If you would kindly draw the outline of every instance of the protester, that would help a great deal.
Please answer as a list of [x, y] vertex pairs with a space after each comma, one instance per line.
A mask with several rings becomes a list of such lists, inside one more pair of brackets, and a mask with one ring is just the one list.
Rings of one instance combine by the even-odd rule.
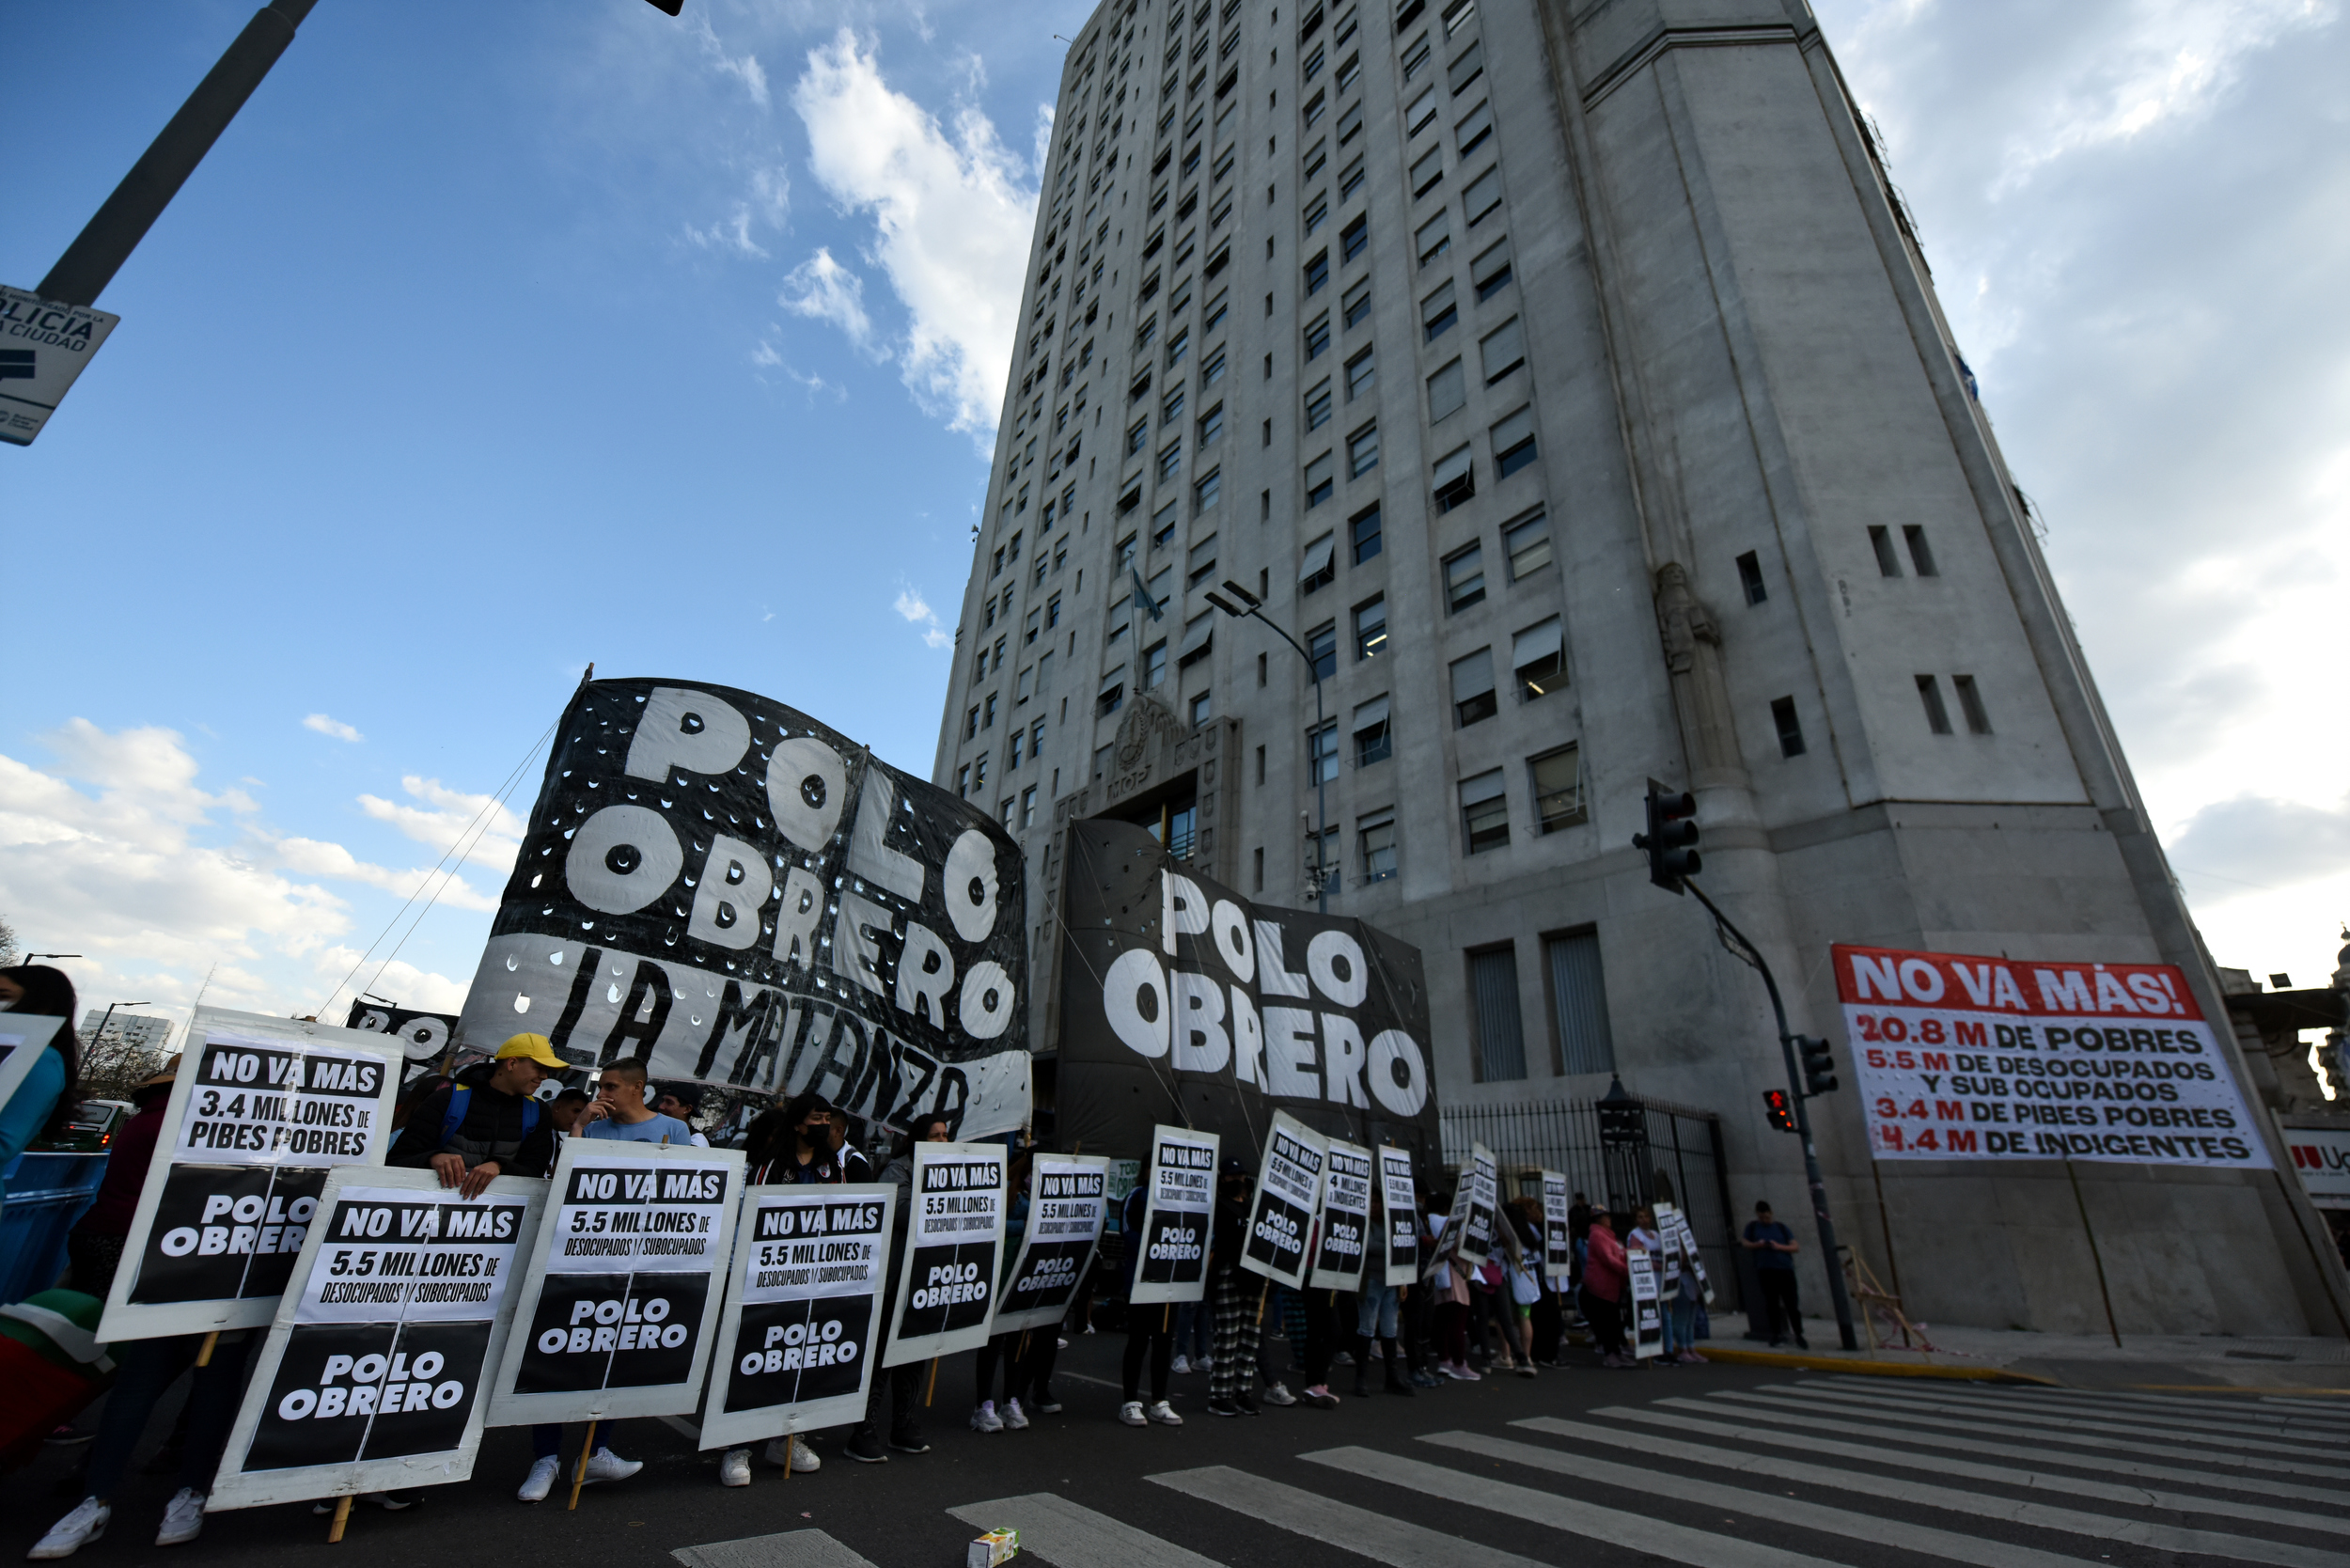
[[135, 1113], [116, 1131], [108, 1146], [108, 1160], [97, 1198], [67, 1237], [71, 1288], [104, 1300], [109, 1295], [165, 1114], [180, 1058], [175, 1055], [153, 1075], [129, 1090]]
[[598, 1079], [596, 1098], [582, 1111], [576, 1136], [598, 1140], [631, 1141], [676, 1147], [690, 1147], [693, 1130], [678, 1119], [653, 1110], [645, 1103], [649, 1078], [643, 1061], [627, 1058], [604, 1067]]
[[[1668, 1268], [1661, 1237], [1657, 1231], [1653, 1210], [1641, 1205], [1633, 1211], [1633, 1225], [1625, 1239], [1627, 1261], [1636, 1253], [1645, 1258], [1653, 1280], [1659, 1291], [1658, 1316], [1663, 1341], [1658, 1365], [1672, 1366], [1669, 1325], [1664, 1305], [1664, 1280]], [[1625, 1301], [1627, 1332], [1636, 1359], [1637, 1355], [1638, 1311], [1637, 1301], [1628, 1294]]]
[[1370, 1395], [1369, 1364], [1374, 1341], [1381, 1351], [1386, 1393], [1414, 1396], [1418, 1390], [1401, 1372], [1402, 1359], [1399, 1347], [1402, 1297], [1409, 1293], [1409, 1286], [1398, 1288], [1386, 1282], [1387, 1228], [1383, 1195], [1374, 1183], [1366, 1234], [1378, 1240], [1367, 1250], [1364, 1278], [1356, 1297], [1355, 1325], [1356, 1365], [1354, 1392], [1358, 1398]]
[[1517, 1230], [1526, 1252], [1526, 1272], [1532, 1293], [1530, 1300], [1522, 1294], [1518, 1298], [1525, 1325], [1529, 1356], [1537, 1367], [1557, 1368], [1564, 1327], [1561, 1294], [1546, 1268], [1547, 1254], [1541, 1200], [1522, 1195], [1508, 1206], [1512, 1222]]
[[693, 1118], [699, 1108], [699, 1089], [690, 1084], [663, 1089], [652, 1105], [656, 1112], [681, 1121], [689, 1128], [689, 1140], [695, 1147], [709, 1148], [709, 1138], [698, 1131], [691, 1131]]
[[[1213, 1364], [1210, 1375], [1209, 1413], [1223, 1417], [1260, 1414], [1249, 1388], [1259, 1370], [1262, 1314], [1266, 1307], [1268, 1280], [1256, 1279], [1240, 1266], [1248, 1216], [1250, 1184], [1247, 1168], [1237, 1157], [1228, 1156], [1221, 1163], [1217, 1199], [1213, 1210], [1207, 1294], [1214, 1315]], [[1268, 1400], [1279, 1384], [1267, 1384]], [[1282, 1388], [1283, 1403], [1294, 1403]]]
[[1479, 1381], [1481, 1375], [1469, 1366], [1467, 1333], [1470, 1305], [1468, 1270], [1458, 1258], [1458, 1235], [1449, 1236], [1450, 1197], [1439, 1196], [1430, 1214], [1431, 1246], [1424, 1255], [1430, 1260], [1423, 1272], [1434, 1303], [1432, 1335], [1438, 1373], [1458, 1381]]
[[788, 1144], [779, 1137], [779, 1130], [765, 1114], [753, 1122], [754, 1134], [764, 1123], [777, 1147], [760, 1164], [752, 1184], [811, 1184], [869, 1183], [874, 1180], [870, 1163], [860, 1151], [836, 1140], [835, 1126], [845, 1120], [822, 1095], [811, 1090], [795, 1096], [781, 1112], [780, 1126], [791, 1133]]
[[1541, 1232], [1539, 1223], [1526, 1212], [1532, 1200], [1521, 1198], [1503, 1207], [1496, 1226], [1504, 1242], [1503, 1284], [1496, 1296], [1496, 1306], [1517, 1375], [1526, 1379], [1537, 1376], [1533, 1331], [1533, 1310], [1544, 1294], [1541, 1275]]
[[1746, 1227], [1741, 1245], [1756, 1255], [1758, 1280], [1765, 1309], [1770, 1346], [1778, 1347], [1789, 1332], [1799, 1348], [1808, 1349], [1798, 1300], [1794, 1258], [1799, 1248], [1792, 1230], [1776, 1220], [1768, 1201], [1757, 1201], [1754, 1220]]
[[[1030, 1423], [1017, 1398], [1021, 1386], [1019, 1371], [1026, 1330], [996, 1333], [975, 1351], [975, 1403], [969, 1423], [974, 1431], [986, 1434], [1026, 1429]], [[1004, 1242], [999, 1257], [998, 1301], [1010, 1279], [1029, 1213], [1028, 1178], [1033, 1166], [1029, 1152], [1015, 1155], [1007, 1171], [1008, 1200]], [[1008, 1386], [1001, 1410], [993, 1393], [999, 1366]]]
[[1209, 1372], [1213, 1364], [1212, 1342], [1213, 1315], [1208, 1303], [1203, 1301], [1180, 1303], [1175, 1307], [1174, 1332], [1175, 1352], [1171, 1370], [1177, 1375]]
[[[916, 1412], [923, 1363], [911, 1362], [888, 1369], [877, 1369], [872, 1375], [865, 1419], [854, 1430], [846, 1450], [852, 1458], [871, 1464], [886, 1459], [874, 1430], [886, 1383], [892, 1408], [892, 1424], [887, 1448], [908, 1455], [928, 1452], [930, 1446], [920, 1434]], [[952, 1141], [948, 1118], [934, 1113], [916, 1118], [879, 1179], [898, 1188], [891, 1257], [901, 1256], [910, 1223], [914, 1144]], [[885, 1282], [882, 1324], [893, 1323], [897, 1278], [891, 1270]]]
[[[1120, 1292], [1127, 1299], [1126, 1321], [1128, 1336], [1122, 1361], [1122, 1403], [1118, 1419], [1128, 1426], [1140, 1427], [1154, 1423], [1177, 1427], [1184, 1423], [1168, 1401], [1168, 1381], [1173, 1351], [1173, 1307], [1167, 1304], [1135, 1306], [1132, 1294], [1144, 1237], [1142, 1227], [1148, 1194], [1148, 1182], [1139, 1182], [1127, 1195], [1120, 1209], [1120, 1224], [1124, 1241], [1120, 1258]], [[1147, 1406], [1140, 1397], [1140, 1378], [1146, 1357], [1150, 1365], [1152, 1398]], [[1214, 1352], [1218, 1375], [1226, 1365], [1224, 1346], [1219, 1341]], [[1213, 1379], [1210, 1411], [1220, 1414], [1231, 1414], [1215, 1408]], [[1228, 1173], [1237, 1162], [1226, 1161]]]
[[1590, 1209], [1580, 1305], [1601, 1356], [1601, 1365], [1612, 1368], [1637, 1367], [1637, 1359], [1623, 1356], [1623, 1311], [1629, 1290], [1628, 1269], [1623, 1247], [1612, 1229], [1612, 1219], [1605, 1204], [1594, 1203]]
[[78, 1040], [75, 1030], [77, 998], [70, 978], [53, 966], [34, 964], [0, 968], [0, 1011], [65, 1019], [0, 1109], [0, 1207], [6, 1207], [6, 1169], [38, 1136], [63, 1136], [73, 1106], [72, 1091], [79, 1078]]
[[576, 1136], [579, 1122], [590, 1100], [584, 1090], [574, 1088], [564, 1088], [546, 1106], [545, 1114], [554, 1126], [558, 1138]]
[[534, 1092], [549, 1074], [568, 1066], [542, 1035], [518, 1034], [509, 1038], [490, 1060], [474, 1063], [415, 1105], [385, 1158], [389, 1167], [435, 1169], [444, 1188], [456, 1188], [467, 1199], [478, 1196], [499, 1174], [542, 1178], [553, 1168], [554, 1130]]
[[1667, 1353], [1675, 1364], [1703, 1364], [1708, 1359], [1695, 1350], [1697, 1321], [1701, 1303], [1695, 1256], [1684, 1257], [1677, 1239], [1667, 1247], [1668, 1276], [1662, 1298], [1667, 1336]]
[[[200, 1355], [207, 1336], [193, 1334], [128, 1341], [112, 1346], [118, 1364], [82, 1483], [87, 1495], [27, 1553], [36, 1561], [64, 1559], [103, 1535], [111, 1519], [113, 1497], [159, 1403]], [[238, 1410], [246, 1359], [260, 1331], [227, 1331], [219, 1335], [208, 1364], [196, 1368], [180, 1418], [186, 1429], [178, 1456], [179, 1488], [167, 1503], [155, 1544], [181, 1544], [200, 1535], [206, 1499]], [[142, 1108], [115, 1137], [99, 1205], [113, 1201], [125, 1226], [161, 1144], [158, 1135], [177, 1060], [133, 1091]], [[121, 1254], [121, 1232], [113, 1232], [102, 1262], [109, 1280]], [[75, 1255], [76, 1289], [104, 1294], [78, 1278], [89, 1250]], [[375, 1499], [396, 1509], [406, 1502], [378, 1493]]]

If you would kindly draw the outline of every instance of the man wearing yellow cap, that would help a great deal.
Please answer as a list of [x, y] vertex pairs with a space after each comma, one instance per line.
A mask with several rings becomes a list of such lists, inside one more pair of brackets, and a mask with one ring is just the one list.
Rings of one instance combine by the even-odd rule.
[[475, 1063], [415, 1106], [386, 1159], [389, 1166], [434, 1169], [445, 1186], [475, 1198], [498, 1175], [544, 1177], [554, 1159], [554, 1125], [533, 1094], [547, 1077], [568, 1066], [544, 1036], [519, 1033], [507, 1040], [491, 1061]]

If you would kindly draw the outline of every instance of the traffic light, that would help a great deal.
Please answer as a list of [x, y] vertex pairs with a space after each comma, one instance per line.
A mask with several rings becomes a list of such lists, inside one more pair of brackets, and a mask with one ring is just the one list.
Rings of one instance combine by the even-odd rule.
[[1697, 874], [1702, 867], [1697, 848], [1700, 830], [1692, 819], [1697, 806], [1692, 793], [1668, 790], [1653, 779], [1649, 781], [1646, 801], [1647, 831], [1635, 837], [1632, 844], [1647, 853], [1650, 879], [1654, 885], [1677, 894], [1683, 893], [1682, 878]]
[[1797, 1131], [1793, 1112], [1793, 1101], [1787, 1090], [1771, 1089], [1763, 1091], [1767, 1117], [1771, 1125], [1778, 1130], [1789, 1133]]
[[1815, 1096], [1832, 1092], [1839, 1087], [1831, 1045], [1824, 1038], [1797, 1036], [1795, 1042], [1808, 1094]]

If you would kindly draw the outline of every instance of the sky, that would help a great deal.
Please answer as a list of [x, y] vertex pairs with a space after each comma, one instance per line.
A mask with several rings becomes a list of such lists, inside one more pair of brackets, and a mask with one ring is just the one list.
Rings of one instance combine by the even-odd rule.
[[[584, 669], [739, 685], [786, 700], [926, 775], [1006, 369], [1061, 50], [1089, 5], [689, 0], [676, 21], [639, 0], [327, 0], [98, 303], [124, 320], [33, 448], [0, 448], [0, 530], [10, 593], [0, 625], [0, 912], [28, 951], [64, 951], [86, 1002], [182, 1015], [191, 1002], [340, 1018], [354, 989], [427, 1011], [460, 1005], [535, 792], [543, 737]], [[1817, 0], [1852, 90], [1879, 126], [1940, 289], [2199, 925], [2219, 963], [2324, 984], [2350, 902], [2350, 759], [2339, 633], [2350, 549], [2350, 38], [2336, 0]], [[16, 0], [10, 32], [76, 69], [23, 72], [0, 104], [12, 171], [0, 281], [30, 289], [251, 13], [254, 0]]]

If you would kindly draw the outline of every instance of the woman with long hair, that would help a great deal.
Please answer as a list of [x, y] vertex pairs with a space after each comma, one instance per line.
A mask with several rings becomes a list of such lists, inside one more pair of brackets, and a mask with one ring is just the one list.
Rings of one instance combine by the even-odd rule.
[[[70, 980], [61, 971], [48, 965], [18, 965], [0, 969], [0, 1011], [61, 1018], [65, 1021], [0, 1109], [0, 1173], [38, 1137], [63, 1135], [74, 1105], [73, 1092], [78, 1077], [77, 998]], [[5, 1174], [0, 1174], [0, 1205], [6, 1200]]]

